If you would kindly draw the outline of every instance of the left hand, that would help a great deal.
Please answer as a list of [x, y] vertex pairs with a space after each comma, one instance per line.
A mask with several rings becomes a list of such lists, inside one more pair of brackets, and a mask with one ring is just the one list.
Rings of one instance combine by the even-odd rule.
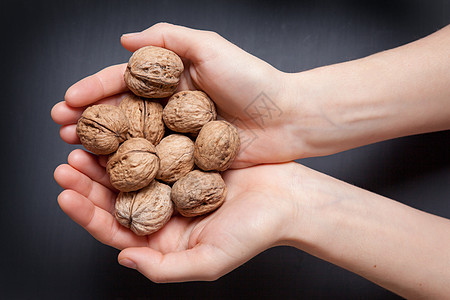
[[[153, 26], [137, 34], [123, 36], [121, 42], [126, 49], [133, 51], [148, 45], [164, 47], [177, 53], [183, 60], [185, 69], [181, 76], [177, 91], [199, 89], [207, 93], [215, 103], [219, 115], [236, 126], [241, 138], [242, 146], [231, 168], [241, 168], [262, 163], [273, 163], [289, 161], [298, 158], [297, 153], [293, 150], [292, 145], [303, 145], [301, 137], [292, 132], [294, 121], [305, 119], [304, 115], [296, 115], [291, 107], [294, 98], [290, 93], [291, 77], [268, 64], [244, 51], [215, 33], [162, 23]], [[52, 110], [52, 119], [62, 126], [60, 132], [61, 138], [68, 143], [80, 143], [75, 128], [78, 120], [86, 106], [100, 103], [119, 104], [124, 93], [128, 91], [123, 76], [127, 63], [108, 67], [75, 83], [66, 91], [65, 100], [55, 105]], [[304, 109], [297, 111], [304, 113]]]

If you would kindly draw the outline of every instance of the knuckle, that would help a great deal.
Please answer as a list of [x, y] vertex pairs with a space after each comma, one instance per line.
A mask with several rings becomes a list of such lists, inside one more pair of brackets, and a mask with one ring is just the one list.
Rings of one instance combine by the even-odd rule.
[[213, 272], [207, 275], [205, 279], [206, 281], [210, 281], [210, 282], [218, 280], [221, 276], [222, 275], [218, 272], [216, 271], [214, 272]]
[[212, 268], [208, 270], [208, 271], [205, 275], [205, 281], [215, 281], [219, 279], [223, 274], [223, 269], [219, 266]]
[[221, 37], [218, 33], [214, 31], [208, 31], [210, 30], [206, 31], [205, 30], [205, 34], [208, 38], [213, 40], [221, 38]]
[[152, 26], [152, 27], [156, 29], [166, 29], [172, 27], [170, 26], [174, 26], [172, 24], [165, 22], [159, 22]]
[[163, 276], [160, 274], [151, 274], [147, 276], [149, 280], [150, 280], [155, 283], [164, 283], [168, 282], [168, 278], [164, 276]]

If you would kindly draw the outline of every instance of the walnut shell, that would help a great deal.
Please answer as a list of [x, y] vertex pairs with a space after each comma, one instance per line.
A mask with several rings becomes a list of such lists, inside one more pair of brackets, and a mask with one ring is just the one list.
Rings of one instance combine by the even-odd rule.
[[240, 139], [236, 128], [228, 122], [222, 120], [218, 121], [212, 121], [204, 125], [202, 129], [201, 129], [195, 142], [194, 159], [197, 166], [205, 171], [213, 170], [222, 171], [227, 170], [235, 158], [238, 152], [240, 145]]
[[184, 135], [176, 134], [172, 134], [162, 139], [160, 143], [156, 147], [156, 151], [160, 161], [160, 166], [155, 178], [171, 184], [191, 171], [194, 167], [194, 144], [192, 140]]
[[153, 145], [157, 145], [161, 140], [164, 135], [165, 127], [162, 118], [162, 113], [163, 109], [161, 103], [143, 99], [132, 94], [130, 94], [124, 97], [119, 106], [127, 117], [129, 122], [128, 138], [134, 138], [138, 137], [148, 139]]
[[214, 103], [203, 91], [182, 91], [173, 95], [169, 100], [163, 111], [163, 118], [164, 122], [168, 128], [174, 131], [184, 133], [192, 133], [197, 134], [204, 125], [209, 122], [216, 119], [217, 115]]
[[151, 46], [147, 46], [136, 50], [130, 58], [124, 74], [125, 81], [129, 89], [138, 96], [149, 98], [161, 98], [171, 96], [175, 91], [178, 85], [180, 77], [184, 69], [183, 63], [180, 57], [173, 52], [164, 48]]
[[227, 193], [227, 188], [220, 174], [216, 172], [203, 172], [199, 170], [194, 170], [189, 173], [175, 182], [172, 188], [171, 198], [174, 203], [176, 208], [180, 214], [187, 217], [191, 217], [205, 214], [213, 211], [222, 205]]
[[116, 198], [115, 209], [115, 217], [120, 224], [130, 229], [136, 234], [141, 236], [150, 234], [162, 228], [170, 219], [174, 210], [174, 206], [170, 198], [171, 191], [170, 187], [154, 180], [147, 186], [137, 191], [131, 192], [120, 192]]
[[154, 179], [159, 167], [159, 159], [156, 154], [155, 146], [147, 140], [142, 138], [133, 138], [126, 141], [118, 148], [117, 152], [108, 159], [106, 169], [109, 176], [111, 184], [117, 189], [124, 192], [135, 191], [146, 186]]
[[88, 150], [99, 155], [106, 155], [112, 153], [118, 149], [120, 143], [122, 143], [126, 138], [126, 134], [128, 130], [128, 120], [122, 111], [116, 106], [104, 104], [99, 104], [88, 107], [77, 122], [76, 132], [83, 146]]

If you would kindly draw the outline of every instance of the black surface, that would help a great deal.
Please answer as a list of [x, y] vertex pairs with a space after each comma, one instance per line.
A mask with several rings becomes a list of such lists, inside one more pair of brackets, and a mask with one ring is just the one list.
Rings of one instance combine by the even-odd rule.
[[[3, 142], [2, 147], [2, 195], [0, 203], [1, 250], [0, 299], [122, 299], [173, 298], [177, 297], [207, 299], [251, 298], [284, 299], [397, 299], [394, 295], [358, 276], [292, 248], [281, 247], [268, 250], [216, 282], [207, 283], [153, 284], [137, 272], [119, 266], [116, 262], [118, 251], [101, 244], [68, 218], [58, 207], [56, 199], [61, 189], [53, 180], [53, 169], [64, 161], [74, 146], [67, 145], [59, 138], [57, 125], [50, 120], [50, 108], [63, 98], [65, 91], [72, 83], [106, 66], [127, 61], [130, 54], [120, 46], [119, 38], [122, 33], [142, 30], [156, 22], [163, 21], [216, 31], [249, 52], [267, 61], [282, 70], [292, 72], [361, 57], [418, 39], [450, 23], [450, 1], [152, 1], [2, 1], [0, 5], [2, 73], [1, 77]], [[403, 138], [364, 147], [327, 157], [306, 159], [301, 162], [313, 168], [420, 209], [450, 218], [450, 136], [449, 131]]]

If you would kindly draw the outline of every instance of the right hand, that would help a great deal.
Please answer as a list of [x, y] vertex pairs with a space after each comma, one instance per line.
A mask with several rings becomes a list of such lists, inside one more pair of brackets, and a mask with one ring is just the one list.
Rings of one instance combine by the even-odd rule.
[[[294, 119], [287, 99], [292, 99], [286, 92], [293, 89], [286, 88], [289, 76], [239, 48], [215, 33], [211, 32], [191, 29], [184, 27], [161, 23], [153, 26], [142, 32], [122, 36], [121, 42], [126, 49], [134, 51], [144, 46], [151, 45], [163, 47], [175, 52], [184, 60], [185, 68], [178, 90], [204, 90], [216, 104], [220, 115], [238, 127], [242, 142], [242, 146], [232, 167], [239, 168], [262, 163], [288, 161], [296, 158], [289, 145], [295, 137], [285, 128]], [[122, 64], [107, 68], [78, 82], [68, 89], [64, 102], [57, 103], [52, 111], [52, 116], [56, 123], [63, 125], [60, 133], [63, 140], [70, 143], [79, 143], [75, 130], [77, 121], [85, 107], [100, 102], [118, 104], [121, 99], [120, 95], [128, 90], [123, 79], [123, 74], [126, 64]], [[263, 92], [267, 96], [265, 104], [261, 98], [256, 98]], [[262, 118], [258, 113], [265, 114]]]
[[117, 191], [111, 186], [105, 169], [99, 164], [97, 156], [76, 148], [68, 157], [68, 164], [60, 165], [55, 171], [54, 175], [57, 182], [65, 189], [58, 197], [59, 205], [66, 214], [85, 229], [95, 238], [101, 242], [121, 250], [118, 261], [126, 266], [135, 268], [151, 280], [158, 282], [173, 282], [199, 280], [214, 280], [232, 270], [259, 253], [273, 246], [282, 244], [290, 234], [289, 230], [296, 214], [296, 204], [291, 198], [290, 184], [285, 184], [297, 176], [292, 176], [297, 164], [289, 163], [273, 165], [269, 164], [235, 170], [227, 170], [223, 174], [228, 190], [225, 201], [219, 209], [207, 215], [189, 218], [176, 214], [158, 231], [148, 236], [138, 236], [130, 230], [119, 224], [114, 216], [114, 208]]

